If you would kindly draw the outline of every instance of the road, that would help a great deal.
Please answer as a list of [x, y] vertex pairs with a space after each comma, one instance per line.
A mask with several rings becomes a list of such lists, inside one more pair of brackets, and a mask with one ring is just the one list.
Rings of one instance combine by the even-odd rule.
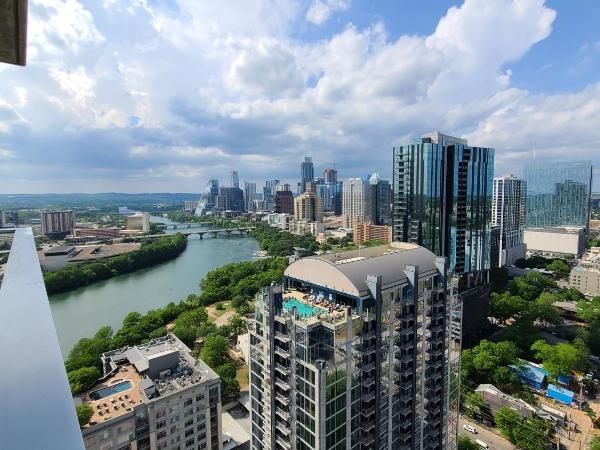
[[[480, 425], [462, 418], [459, 421], [459, 435], [468, 437], [473, 441], [478, 439], [488, 444], [490, 450], [511, 450], [516, 449], [516, 447], [500, 435], [490, 431]], [[466, 424], [473, 426], [477, 432], [477, 434], [470, 433], [462, 427]]]

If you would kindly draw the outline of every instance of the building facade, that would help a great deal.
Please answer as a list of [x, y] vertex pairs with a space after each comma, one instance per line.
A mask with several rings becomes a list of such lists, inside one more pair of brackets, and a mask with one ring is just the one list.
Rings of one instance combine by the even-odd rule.
[[62, 211], [41, 211], [41, 228], [42, 234], [49, 236], [50, 235], [65, 235], [71, 233], [71, 232], [75, 226], [75, 213], [71, 210], [66, 210]]
[[205, 191], [202, 195], [198, 203], [198, 206], [195, 211], [195, 215], [199, 216], [203, 216], [212, 213], [215, 208], [217, 204], [217, 199], [219, 192], [219, 181], [216, 179], [209, 179], [206, 186]]
[[393, 170], [393, 236], [395, 241], [411, 242], [424, 246], [439, 256], [448, 257], [450, 270], [460, 276], [459, 291], [463, 299], [465, 314], [463, 318], [463, 339], [475, 343], [488, 325], [490, 252], [491, 248], [491, 218], [494, 160], [494, 150], [490, 148], [469, 146], [466, 140], [434, 132], [423, 136], [412, 144], [394, 147]]
[[323, 222], [323, 210], [321, 200], [314, 191], [308, 191], [298, 196], [294, 200], [294, 219], [298, 221], [315, 222]]
[[154, 339], [147, 344], [110, 351], [102, 355], [103, 376], [97, 385], [74, 399], [92, 407], [93, 415], [89, 423], [81, 429], [86, 450], [103, 450], [107, 449], [124, 450], [223, 450], [223, 438], [221, 428], [220, 380], [217, 374], [202, 361], [192, 357], [190, 349], [172, 334]]
[[590, 161], [576, 162], [536, 163], [525, 167], [525, 179], [527, 183], [527, 201], [526, 228], [540, 228], [570, 226], [588, 228], [589, 224], [592, 178], [592, 165]]
[[147, 213], [137, 213], [130, 216], [125, 217], [125, 226], [126, 230], [139, 230], [146, 233], [150, 231], [150, 215]]
[[368, 222], [355, 222], [353, 229], [353, 242], [356, 244], [363, 244], [363, 243], [375, 240], [380, 240], [388, 244], [392, 242], [392, 227], [388, 225], [378, 225]]
[[519, 259], [526, 257], [526, 247], [524, 243], [524, 239], [526, 204], [526, 195], [527, 190], [525, 181], [510, 174], [502, 177], [495, 177], [493, 183], [492, 225], [499, 227], [498, 261], [495, 262], [500, 267], [508, 265], [512, 265]]
[[250, 390], [253, 449], [346, 450], [456, 449], [457, 432], [460, 347], [460, 304], [451, 287], [445, 260], [414, 244], [395, 243], [349, 252], [304, 258], [291, 264], [285, 271], [283, 286], [271, 285], [256, 297], [256, 315], [250, 326]]
[[330, 212], [336, 215], [342, 214], [342, 182], [328, 182], [326, 181], [322, 183], [317, 183], [315, 187], [317, 195], [321, 198], [324, 212]]
[[109, 227], [103, 228], [97, 227], [99, 228], [73, 228], [72, 233], [73, 237], [86, 237], [107, 239], [111, 239], [120, 236], [120, 232], [119, 228], [113, 227]]
[[570, 272], [569, 283], [570, 287], [575, 288], [586, 295], [592, 297], [600, 295], [600, 262], [582, 262]]
[[275, 193], [274, 204], [274, 212], [279, 213], [294, 214], [294, 198], [293, 193], [289, 187], [289, 183], [284, 185], [279, 185]]
[[280, 183], [280, 180], [274, 179], [276, 180], [267, 180], [263, 188], [263, 192], [264, 210], [272, 211], [274, 207], [274, 198], [276, 191], [277, 187]]
[[538, 255], [550, 258], [555, 257], [577, 258], [585, 251], [585, 229], [577, 227], [555, 227], [538, 229], [530, 228], [526, 229], [524, 233], [524, 241], [527, 247], [527, 256]]
[[314, 167], [312, 157], [305, 157], [303, 162], [301, 164], [301, 174], [299, 186], [298, 194], [301, 194], [305, 192], [307, 183], [314, 181], [315, 176], [314, 175]]
[[241, 212], [245, 211], [245, 207], [244, 196], [243, 192], [240, 188], [230, 187], [220, 187], [219, 190], [219, 194], [217, 198], [217, 204], [215, 209], [220, 212], [229, 211], [237, 212]]
[[232, 170], [234, 171], [230, 171], [230, 187], [235, 188], [240, 188], [239, 179], [239, 175], [238, 171]]
[[245, 181], [244, 186], [244, 195], [245, 207], [246, 211], [254, 211], [254, 202], [257, 198], [256, 195], [257, 191], [256, 190], [257, 186], [255, 182], [249, 182]]
[[369, 183], [365, 180], [361, 178], [351, 178], [343, 182], [342, 193], [342, 214], [347, 217], [347, 222], [351, 225], [358, 221], [364, 222], [371, 220], [370, 214], [369, 195]]
[[326, 168], [323, 173], [324, 182], [327, 183], [337, 183], [338, 179], [337, 181], [338, 174], [337, 170], [332, 168]]
[[371, 210], [369, 214], [373, 222], [377, 225], [392, 225], [391, 212], [391, 205], [392, 201], [391, 194], [391, 186], [389, 180], [381, 180], [381, 179], [378, 173], [373, 173], [369, 180], [369, 198], [368, 202]]

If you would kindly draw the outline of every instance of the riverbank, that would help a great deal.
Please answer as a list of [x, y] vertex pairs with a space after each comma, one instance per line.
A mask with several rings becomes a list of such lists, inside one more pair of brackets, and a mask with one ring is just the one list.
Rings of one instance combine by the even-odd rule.
[[175, 258], [185, 251], [187, 244], [187, 238], [180, 234], [175, 234], [142, 243], [141, 248], [125, 254], [113, 257], [105, 261], [71, 264], [59, 270], [44, 273], [44, 281], [49, 295], [70, 291], [96, 282], [156, 265]]

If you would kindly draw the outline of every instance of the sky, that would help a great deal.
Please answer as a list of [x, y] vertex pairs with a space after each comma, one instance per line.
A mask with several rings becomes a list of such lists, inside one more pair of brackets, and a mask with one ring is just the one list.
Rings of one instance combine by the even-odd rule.
[[[295, 184], [300, 176], [300, 163], [305, 155], [314, 158], [316, 175], [335, 164], [341, 178], [364, 176], [377, 170], [383, 178], [391, 178], [392, 149], [434, 129], [467, 139], [471, 145], [495, 148], [495, 172], [521, 174], [524, 165], [532, 162], [534, 146], [537, 161], [591, 160], [600, 169], [600, 3], [595, 0], [462, 0], [214, 0], [30, 0], [27, 67], [0, 65], [0, 193], [135, 192], [202, 192], [208, 178], [218, 178], [226, 185], [230, 169], [239, 171], [240, 179], [259, 183], [276, 178]], [[594, 190], [600, 190], [600, 170], [594, 169]]]

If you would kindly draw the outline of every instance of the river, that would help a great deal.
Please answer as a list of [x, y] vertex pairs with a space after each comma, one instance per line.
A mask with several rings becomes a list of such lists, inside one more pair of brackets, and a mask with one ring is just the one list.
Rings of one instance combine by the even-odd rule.
[[[122, 275], [65, 293], [50, 296], [50, 304], [62, 352], [65, 357], [76, 342], [81, 338], [93, 335], [101, 326], [110, 325], [115, 331], [120, 328], [122, 320], [130, 311], [145, 312], [165, 305], [171, 301], [178, 301], [186, 298], [189, 293], [199, 293], [198, 282], [208, 271], [231, 262], [251, 259], [253, 252], [259, 249], [257, 241], [247, 236], [236, 236], [200, 239], [195, 235], [188, 239], [187, 248], [181, 255], [174, 259], [153, 267]], [[164, 218], [153, 218], [152, 222], [166, 222]]]

